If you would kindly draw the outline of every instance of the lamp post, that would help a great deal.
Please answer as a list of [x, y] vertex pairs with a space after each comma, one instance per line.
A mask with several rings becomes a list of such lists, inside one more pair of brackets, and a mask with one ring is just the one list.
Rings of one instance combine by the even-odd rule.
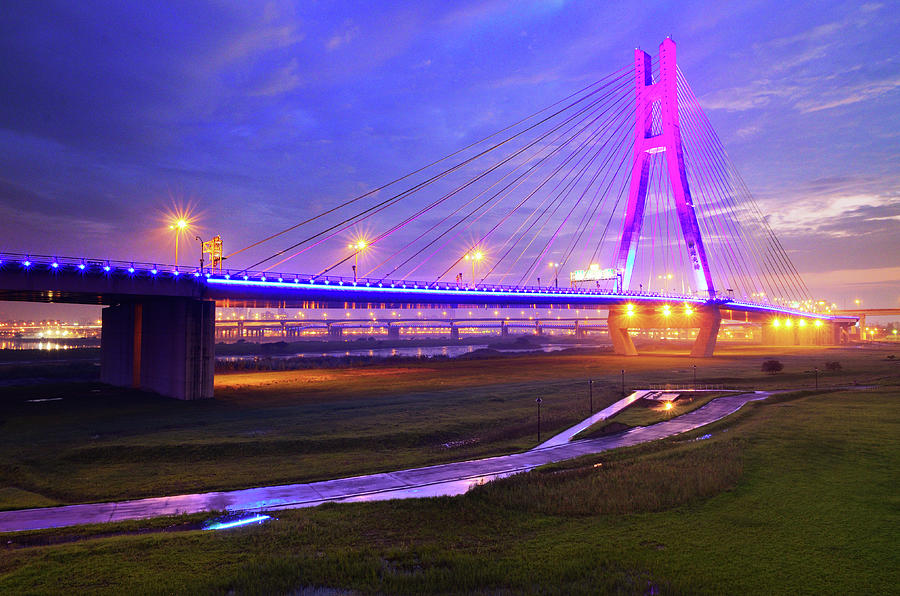
[[696, 365], [693, 365], [693, 389], [696, 390], [697, 388], [696, 373], [697, 369]]
[[188, 222], [184, 218], [180, 218], [170, 226], [170, 229], [175, 230], [175, 262], [174, 264], [177, 270], [178, 264], [178, 259], [179, 237], [182, 232], [188, 227]]
[[625, 369], [621, 369], [621, 394], [624, 399], [625, 396]]
[[558, 289], [558, 271], [560, 264], [561, 263], [555, 262], [550, 262], [549, 265], [550, 268], [553, 269], [554, 275], [554, 287]]
[[818, 387], [818, 367], [815, 367], [814, 369], [815, 381], [815, 388], [817, 391]]
[[483, 252], [475, 250], [465, 255], [465, 260], [470, 260], [472, 263], [472, 287], [474, 288], [476, 284], [476, 266], [478, 262], [482, 260], [484, 256]]
[[539, 396], [536, 400], [537, 407], [538, 421], [538, 445], [541, 441], [541, 408], [542, 400]]
[[204, 268], [203, 248], [204, 242], [199, 235], [195, 235], [196, 240], [198, 240], [200, 244], [200, 257], [199, 261], [200, 265], [200, 272], [202, 275]]
[[360, 252], [367, 248], [368, 244], [366, 240], [360, 240], [355, 243], [349, 244], [347, 248], [355, 249], [354, 258], [354, 263], [352, 267], [353, 273], [353, 277], [355, 283], [358, 279], [357, 274], [358, 264], [358, 260]]
[[593, 416], [593, 380], [589, 378], [589, 397], [590, 409], [589, 414]]

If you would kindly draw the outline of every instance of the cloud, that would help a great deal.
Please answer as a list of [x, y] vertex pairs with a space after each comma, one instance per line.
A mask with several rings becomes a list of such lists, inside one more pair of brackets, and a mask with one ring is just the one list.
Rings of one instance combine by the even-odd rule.
[[805, 273], [804, 280], [811, 285], [827, 287], [839, 287], [845, 285], [855, 286], [864, 284], [893, 285], [900, 281], [900, 267], [876, 267], [874, 268], [857, 268]]
[[767, 105], [776, 98], [793, 99], [799, 92], [798, 87], [794, 84], [779, 83], [768, 79], [762, 79], [745, 86], [721, 90], [700, 100], [704, 109], [721, 109], [729, 111], [745, 111], [762, 107]]
[[796, 102], [796, 107], [802, 112], [814, 112], [843, 106], [878, 98], [900, 88], [900, 76], [880, 80], [864, 82], [847, 87], [838, 87], [837, 90]]
[[345, 24], [343, 32], [329, 38], [325, 45], [327, 50], [332, 51], [337, 49], [342, 46], [347, 44], [354, 40], [359, 34], [359, 28], [356, 26], [348, 23]]
[[[900, 202], [894, 197], [871, 194], [856, 194], [796, 199], [785, 201], [779, 209], [772, 213], [769, 220], [773, 228], [780, 232], [837, 236], [863, 235], [867, 230], [860, 226], [860, 222], [889, 220], [894, 218], [893, 211], [900, 211]], [[886, 211], [889, 215], [879, 215]]]
[[292, 58], [288, 64], [274, 71], [268, 80], [252, 92], [253, 95], [262, 96], [276, 96], [294, 90], [302, 84], [303, 80], [299, 72], [299, 63], [297, 58]]

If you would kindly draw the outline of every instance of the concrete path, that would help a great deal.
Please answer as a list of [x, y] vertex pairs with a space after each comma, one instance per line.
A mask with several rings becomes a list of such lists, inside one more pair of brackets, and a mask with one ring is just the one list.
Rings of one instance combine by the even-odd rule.
[[655, 391], [645, 390], [639, 390], [596, 413], [581, 422], [546, 441], [538, 446], [537, 449], [557, 446], [569, 443], [574, 436], [596, 423], [611, 417], [617, 414], [622, 410], [647, 394], [655, 393]]
[[[314, 506], [327, 502], [347, 502], [458, 495], [481, 483], [529, 470], [541, 465], [664, 438], [700, 427], [720, 419], [736, 411], [749, 401], [764, 399], [772, 394], [766, 391], [718, 398], [687, 414], [647, 427], [640, 427], [606, 437], [552, 445], [545, 444], [524, 453], [355, 477], [309, 483], [143, 499], [119, 502], [86, 504], [0, 512], [0, 532], [24, 531], [77, 525], [103, 523], [207, 511], [266, 511]], [[586, 421], [572, 428], [580, 428]]]

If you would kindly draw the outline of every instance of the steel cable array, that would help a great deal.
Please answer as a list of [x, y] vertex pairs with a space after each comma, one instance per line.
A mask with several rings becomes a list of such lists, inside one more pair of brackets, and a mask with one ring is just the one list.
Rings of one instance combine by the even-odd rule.
[[[452, 276], [466, 284], [505, 283], [535, 285], [550, 260], [552, 275], [579, 269], [616, 267], [624, 215], [621, 205], [632, 176], [636, 116], [632, 68], [625, 67], [503, 129], [397, 179], [282, 229], [229, 255], [237, 255], [299, 232], [304, 236], [255, 261], [247, 270], [264, 265], [267, 271], [296, 259], [319, 264], [316, 276], [338, 271], [350, 260], [363, 262], [365, 278], [377, 281], [393, 277], [448, 281]], [[684, 160], [690, 192], [718, 295], [746, 300], [796, 306], [809, 300], [808, 290], [728, 155], [680, 69], [677, 82]], [[632, 290], [688, 296], [696, 292], [679, 220], [665, 150], [649, 155], [647, 195], [632, 279]], [[477, 253], [485, 257], [468, 271], [462, 260]], [[652, 130], [658, 131], [661, 115], [652, 103]], [[615, 278], [591, 282], [615, 292]], [[364, 238], [363, 248], [345, 248], [351, 238]]]

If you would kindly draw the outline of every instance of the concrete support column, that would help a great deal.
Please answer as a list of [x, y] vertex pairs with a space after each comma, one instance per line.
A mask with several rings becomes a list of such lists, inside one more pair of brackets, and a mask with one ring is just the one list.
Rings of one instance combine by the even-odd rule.
[[102, 312], [101, 343], [101, 382], [123, 387], [140, 387], [142, 323], [142, 308], [140, 304], [126, 303], [104, 308]]
[[451, 324], [450, 329], [450, 336], [452, 340], [459, 340], [460, 335], [460, 331], [459, 328], [454, 325]]
[[713, 354], [721, 321], [721, 313], [718, 306], [705, 306], [695, 311], [699, 324], [699, 331], [691, 352], [691, 356], [696, 357], [711, 357]]
[[504, 322], [501, 322], [501, 337], [508, 337], [509, 333], [509, 329], [508, 325]]
[[328, 326], [328, 334], [329, 338], [334, 339], [341, 339], [343, 335], [343, 329], [338, 326]]
[[184, 298], [169, 298], [111, 306], [103, 310], [101, 345], [101, 380], [112, 385], [135, 387], [180, 399], [213, 398], [215, 327], [215, 303]]
[[541, 326], [539, 321], [535, 321], [535, 335], [540, 336], [544, 335], [543, 334], [543, 330]]
[[576, 339], [583, 339], [585, 334], [584, 332], [584, 328], [580, 326], [578, 321], [575, 321], [574, 326], [574, 334]]
[[388, 339], [400, 339], [400, 328], [396, 326], [388, 325]]
[[628, 333], [628, 329], [632, 322], [633, 317], [628, 315], [623, 307], [610, 307], [607, 323], [608, 330], [613, 347], [616, 354], [628, 356], [636, 356], [638, 353], [631, 338]]

